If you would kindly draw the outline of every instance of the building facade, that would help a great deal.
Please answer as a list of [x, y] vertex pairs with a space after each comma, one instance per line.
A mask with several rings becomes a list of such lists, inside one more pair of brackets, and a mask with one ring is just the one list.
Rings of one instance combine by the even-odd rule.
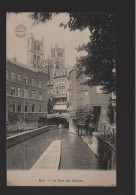
[[60, 114], [64, 114], [68, 113], [68, 83], [67, 70], [63, 68], [63, 69], [56, 71], [53, 79], [53, 84], [54, 82], [53, 87], [53, 113]]
[[60, 115], [68, 115], [69, 113], [69, 93], [68, 88], [69, 90], [69, 84], [68, 75], [69, 71], [65, 66], [65, 50], [60, 48], [56, 45], [55, 48], [51, 49], [51, 56], [49, 62], [49, 71], [50, 79], [48, 83], [48, 100], [49, 114]]
[[[70, 127], [72, 131], [75, 131], [76, 130], [79, 123], [84, 123], [83, 120], [83, 118], [81, 112], [86, 113], [85, 109], [86, 110], [88, 110], [90, 108], [96, 108], [94, 109], [98, 112], [97, 113], [96, 123], [109, 123], [108, 118], [107, 112], [108, 108], [110, 102], [111, 94], [105, 94], [103, 90], [102, 91], [102, 86], [95, 86], [91, 87], [87, 85], [83, 84], [87, 81], [88, 78], [84, 73], [83, 69], [78, 70], [75, 68], [69, 72], [69, 94], [70, 114], [70, 118], [69, 123], [70, 121]], [[80, 120], [81, 118], [81, 122]]]
[[26, 128], [26, 126], [32, 126], [32, 121], [36, 124], [39, 119], [39, 117], [47, 117], [47, 87], [48, 75], [42, 72], [38, 72], [33, 70], [29, 67], [25, 65], [21, 64], [14, 58], [13, 60], [7, 60], [6, 65], [6, 99], [7, 107], [6, 105], [7, 111], [7, 120], [8, 124], [7, 128], [10, 130], [16, 130], [16, 128], [20, 129], [23, 128], [23, 125], [25, 126], [24, 128]]

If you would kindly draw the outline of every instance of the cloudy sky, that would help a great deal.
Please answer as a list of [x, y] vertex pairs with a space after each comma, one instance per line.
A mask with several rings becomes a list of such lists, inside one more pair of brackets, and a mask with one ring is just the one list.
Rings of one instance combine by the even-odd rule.
[[[58, 47], [64, 47], [65, 45], [65, 62], [66, 66], [72, 66], [74, 65], [76, 61], [76, 57], [78, 57], [82, 55], [86, 55], [86, 53], [84, 52], [78, 52], [74, 49], [80, 45], [81, 45], [88, 42], [90, 33], [88, 29], [84, 29], [86, 30], [80, 32], [79, 30], [74, 31], [70, 31], [68, 28], [64, 30], [63, 26], [60, 29], [59, 24], [62, 22], [67, 22], [69, 18], [67, 13], [62, 13], [56, 16], [56, 14], [51, 21], [47, 21], [46, 23], [41, 23], [37, 25], [32, 25], [34, 21], [29, 17], [30, 13], [22, 13], [16, 14], [12, 13], [8, 13], [7, 16], [7, 31], [6, 29], [7, 35], [6, 40], [7, 46], [7, 58], [17, 57], [18, 61], [24, 64], [27, 64], [27, 38], [29, 37], [30, 33], [34, 33], [34, 38], [41, 41], [41, 40], [43, 36], [44, 44], [44, 54], [45, 58], [49, 56], [50, 56], [51, 45], [53, 48], [57, 42]], [[26, 36], [24, 38], [20, 38], [16, 37], [14, 31], [15, 31], [15, 27], [20, 24], [25, 26], [26, 27], [28, 32]]]

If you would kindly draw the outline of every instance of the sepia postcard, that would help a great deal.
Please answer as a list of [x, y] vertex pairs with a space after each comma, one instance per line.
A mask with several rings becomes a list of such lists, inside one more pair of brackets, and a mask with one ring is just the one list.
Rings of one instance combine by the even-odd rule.
[[103, 12], [104, 13], [56, 12], [7, 12], [6, 15], [6, 158], [7, 180], [7, 186], [93, 186], [116, 187], [117, 179], [117, 155], [116, 102], [116, 14]]

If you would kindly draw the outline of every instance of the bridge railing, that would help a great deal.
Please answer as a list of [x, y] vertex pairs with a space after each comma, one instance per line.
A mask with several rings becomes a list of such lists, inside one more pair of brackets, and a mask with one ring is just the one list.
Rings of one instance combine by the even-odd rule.
[[53, 114], [49, 114], [48, 113], [47, 118], [59, 117], [63, 117], [67, 118], [68, 116], [68, 114], [67, 113], [63, 113], [59, 114], [60, 113], [55, 113]]
[[103, 124], [99, 124], [97, 129], [97, 133], [100, 137], [106, 141], [108, 141], [108, 142], [116, 147], [116, 127], [112, 126], [114, 127], [107, 125]]

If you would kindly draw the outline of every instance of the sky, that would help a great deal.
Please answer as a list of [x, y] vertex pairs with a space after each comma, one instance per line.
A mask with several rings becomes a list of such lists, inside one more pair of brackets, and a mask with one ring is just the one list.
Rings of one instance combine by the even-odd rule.
[[[16, 14], [11, 12], [7, 13], [6, 26], [6, 50], [7, 58], [9, 58], [16, 57], [18, 62], [27, 65], [27, 39], [30, 35], [30, 33], [34, 33], [34, 38], [41, 41], [43, 36], [44, 44], [44, 54], [45, 58], [50, 57], [51, 45], [53, 49], [56, 43], [60, 48], [64, 48], [65, 45], [65, 65], [67, 66], [71, 66], [72, 68], [76, 62], [76, 57], [78, 57], [83, 56], [87, 54], [86, 52], [77, 52], [75, 48], [76, 48], [80, 45], [85, 44], [89, 42], [89, 39], [90, 33], [88, 29], [86, 29], [82, 31], [77, 30], [75, 31], [71, 31], [67, 28], [68, 29], [64, 29], [64, 28], [59, 26], [61, 22], [67, 22], [69, 19], [68, 13], [62, 13], [53, 17], [52, 20], [45, 22], [47, 23], [42, 23], [35, 25], [33, 25], [34, 21], [29, 17], [31, 13], [26, 12], [24, 13], [20, 13]], [[14, 32], [17, 25], [24, 25], [27, 29], [27, 35], [23, 38], [17, 38]]]

